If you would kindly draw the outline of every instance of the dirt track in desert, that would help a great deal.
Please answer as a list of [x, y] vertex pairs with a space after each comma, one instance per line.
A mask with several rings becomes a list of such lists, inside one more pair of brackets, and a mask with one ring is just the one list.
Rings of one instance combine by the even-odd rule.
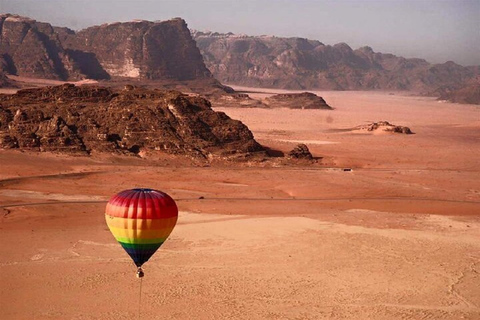
[[[440, 103], [431, 98], [372, 92], [319, 92], [335, 110], [244, 109], [238, 108], [218, 109], [248, 125], [259, 142], [280, 153], [288, 152], [299, 142], [306, 143], [319, 163], [309, 165], [275, 165], [263, 164], [197, 166], [169, 157], [158, 159], [123, 158], [106, 155], [83, 157], [0, 150], [0, 281], [0, 319], [133, 319], [138, 316], [139, 284], [133, 263], [110, 233], [104, 221], [105, 203], [111, 195], [124, 189], [143, 186], [161, 189], [176, 198], [180, 211], [179, 221], [170, 238], [145, 266], [140, 319], [480, 319], [480, 168], [480, 110], [478, 106]], [[356, 126], [381, 120], [410, 127], [415, 135], [365, 133], [350, 130]], [[262, 90], [251, 97], [263, 98], [273, 91]]]

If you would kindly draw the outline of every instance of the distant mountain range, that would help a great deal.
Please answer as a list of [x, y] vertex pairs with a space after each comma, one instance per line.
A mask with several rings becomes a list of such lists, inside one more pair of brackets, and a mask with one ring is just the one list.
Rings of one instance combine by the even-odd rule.
[[347, 44], [326, 45], [318, 41], [299, 38], [285, 38], [270, 36], [250, 36], [193, 31], [189, 30], [185, 21], [179, 18], [161, 22], [139, 21], [110, 23], [92, 27], [76, 32], [68, 28], [58, 27], [28, 18], [10, 14], [1, 14], [0, 19], [0, 86], [12, 85], [4, 75], [12, 74], [20, 76], [72, 81], [84, 79], [109, 80], [123, 79], [128, 82], [133, 79], [176, 82], [194, 81], [220, 87], [219, 81], [226, 84], [289, 89], [378, 90], [409, 90], [432, 95], [454, 91], [469, 86], [477, 86], [480, 78], [480, 66], [465, 67], [451, 62], [440, 64], [431, 64], [421, 59], [408, 59], [390, 54], [376, 53], [368, 46], [353, 51]]
[[480, 74], [480, 66], [465, 67], [450, 61], [442, 64], [431, 64], [422, 59], [408, 59], [389, 54], [375, 52], [369, 46], [354, 50], [344, 43], [333, 45], [326, 45], [318, 41], [301, 38], [284, 38], [272, 36], [250, 36], [209, 32], [191, 31], [204, 58], [206, 65], [217, 79], [223, 83], [248, 86], [269, 87], [288, 89], [378, 90], [410, 90], [425, 93], [432, 92], [440, 87], [459, 88], [471, 79]]

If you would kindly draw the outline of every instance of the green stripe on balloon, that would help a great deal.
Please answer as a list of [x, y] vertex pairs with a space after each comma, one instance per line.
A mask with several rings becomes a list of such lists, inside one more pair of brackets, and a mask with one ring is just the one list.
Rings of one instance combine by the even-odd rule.
[[115, 239], [119, 242], [123, 243], [140, 244], [154, 244], [161, 243], [165, 242], [166, 238], [145, 239], [137, 238], [132, 238], [118, 237]]

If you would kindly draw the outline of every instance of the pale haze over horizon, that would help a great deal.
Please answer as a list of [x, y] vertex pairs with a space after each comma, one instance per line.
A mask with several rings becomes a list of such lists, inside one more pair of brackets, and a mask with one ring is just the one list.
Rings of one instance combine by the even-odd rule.
[[22, 15], [57, 26], [62, 26], [77, 30], [83, 29], [90, 26], [119, 21], [123, 22], [138, 19], [154, 21], [180, 17], [186, 20], [189, 28], [202, 31], [231, 32], [238, 34], [257, 35], [273, 35], [281, 37], [301, 37], [319, 41], [331, 45], [344, 41], [354, 49], [369, 45], [375, 52], [390, 53], [408, 58], [421, 58], [433, 63], [443, 63], [450, 60], [462, 65], [480, 65], [480, 0], [441, 0], [407, 1], [392, 0], [374, 1], [361, 0], [355, 1], [274, 0], [216, 1], [186, 0], [182, 1], [124, 0], [0, 0], [0, 12]]

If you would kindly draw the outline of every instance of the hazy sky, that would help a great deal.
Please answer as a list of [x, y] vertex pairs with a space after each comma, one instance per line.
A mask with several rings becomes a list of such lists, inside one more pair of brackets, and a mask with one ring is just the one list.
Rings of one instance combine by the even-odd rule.
[[59, 26], [66, 26], [76, 30], [106, 22], [127, 21], [135, 19], [156, 20], [165, 20], [175, 17], [183, 17], [192, 29], [239, 33], [253, 35], [297, 36], [318, 40], [326, 44], [345, 42], [355, 49], [368, 44], [377, 52], [390, 53], [403, 56], [423, 58], [433, 63], [441, 63], [451, 60], [463, 65], [480, 65], [480, 0], [419, 0], [415, 1], [383, 0], [331, 1], [297, 0], [247, 0], [239, 1], [179, 0], [173, 1], [157, 0], [0, 0], [0, 12], [19, 14]]

